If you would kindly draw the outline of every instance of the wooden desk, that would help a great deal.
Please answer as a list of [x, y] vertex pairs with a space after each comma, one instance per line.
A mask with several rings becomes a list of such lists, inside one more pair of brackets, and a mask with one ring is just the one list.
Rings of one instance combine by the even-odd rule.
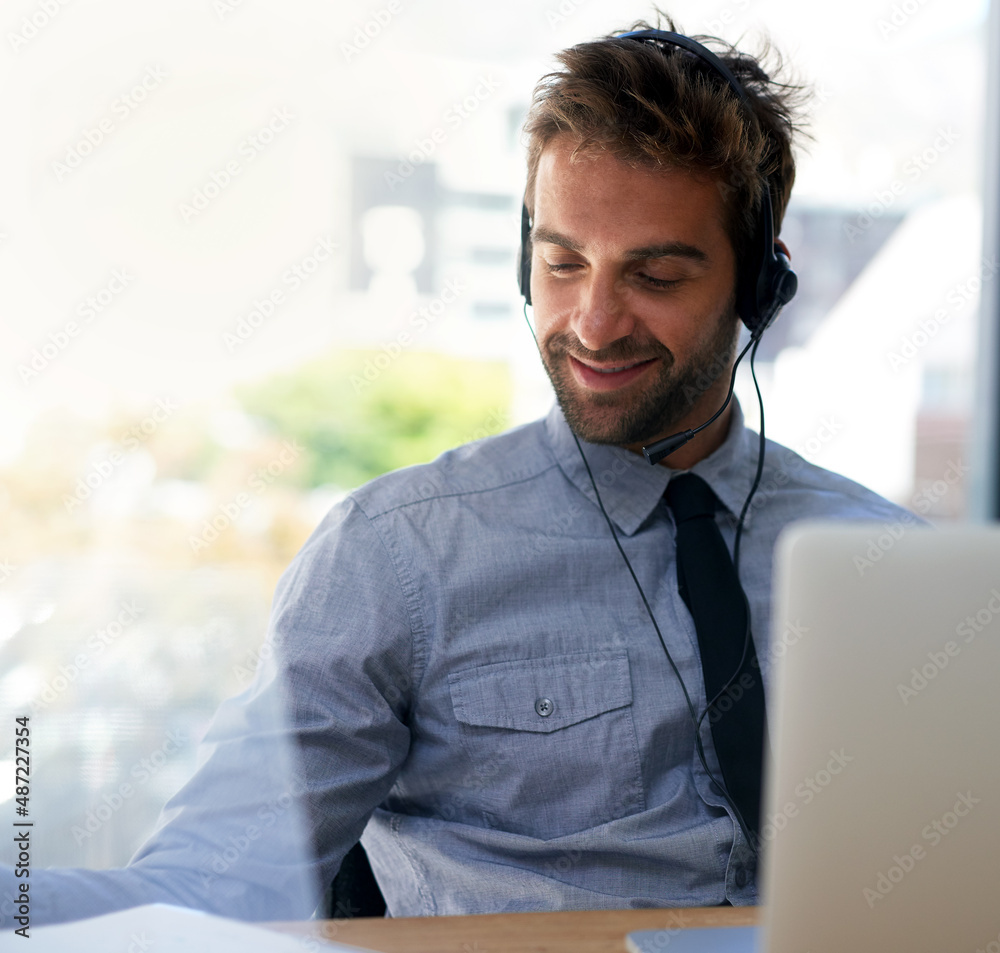
[[627, 932], [646, 929], [676, 929], [689, 927], [750, 925], [758, 922], [759, 908], [703, 908], [549, 912], [389, 919], [377, 918], [272, 924], [273, 929], [296, 934], [322, 936], [337, 942], [392, 953], [625, 953], [624, 938]]

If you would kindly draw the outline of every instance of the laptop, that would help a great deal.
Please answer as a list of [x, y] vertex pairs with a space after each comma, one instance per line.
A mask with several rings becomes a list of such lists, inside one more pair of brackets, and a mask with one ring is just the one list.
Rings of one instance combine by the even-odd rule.
[[[773, 758], [767, 766], [763, 838], [763, 926], [670, 932], [670, 952], [855, 953], [957, 953], [1000, 950], [1000, 528], [967, 526], [941, 529], [865, 524], [800, 523], [784, 531], [776, 553], [773, 634], [796, 628], [800, 638], [781, 652], [772, 671], [769, 720]], [[640, 931], [627, 938], [632, 953], [662, 953], [664, 931]]]

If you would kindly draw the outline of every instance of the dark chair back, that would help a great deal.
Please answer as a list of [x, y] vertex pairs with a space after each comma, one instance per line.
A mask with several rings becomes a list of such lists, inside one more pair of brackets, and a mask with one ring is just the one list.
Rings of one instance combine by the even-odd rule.
[[384, 917], [386, 913], [386, 904], [371, 869], [366, 853], [359, 841], [345, 855], [339, 870], [327, 892], [326, 916], [330, 918]]

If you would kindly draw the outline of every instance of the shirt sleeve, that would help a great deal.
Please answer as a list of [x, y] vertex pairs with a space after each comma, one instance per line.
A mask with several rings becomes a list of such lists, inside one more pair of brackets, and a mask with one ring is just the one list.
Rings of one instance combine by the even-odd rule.
[[[29, 877], [32, 926], [93, 916], [144, 903], [167, 902], [246, 920], [302, 919], [312, 915], [347, 850], [357, 841], [371, 813], [387, 795], [409, 750], [408, 708], [414, 678], [410, 607], [394, 565], [368, 517], [349, 499], [333, 509], [315, 531], [279, 582], [261, 664], [249, 689], [223, 703], [202, 743], [196, 775], [165, 805], [156, 830], [125, 868], [106, 870], [62, 869], [32, 870]], [[19, 884], [11, 868], [0, 868], [0, 929], [15, 929], [11, 913]]]

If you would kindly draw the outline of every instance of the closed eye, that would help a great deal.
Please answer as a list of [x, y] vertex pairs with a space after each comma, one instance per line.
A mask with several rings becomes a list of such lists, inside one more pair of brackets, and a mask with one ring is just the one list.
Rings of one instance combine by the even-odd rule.
[[657, 278], [638, 271], [637, 275], [652, 286], [658, 288], [669, 288], [675, 286], [681, 282], [678, 280], [671, 280]]
[[[681, 283], [681, 279], [661, 279], [637, 270], [634, 275], [649, 287], [660, 289], [669, 289]], [[584, 266], [579, 262], [545, 262], [549, 273], [562, 274], [568, 274]]]
[[550, 272], [565, 272], [581, 266], [577, 263], [547, 263]]

